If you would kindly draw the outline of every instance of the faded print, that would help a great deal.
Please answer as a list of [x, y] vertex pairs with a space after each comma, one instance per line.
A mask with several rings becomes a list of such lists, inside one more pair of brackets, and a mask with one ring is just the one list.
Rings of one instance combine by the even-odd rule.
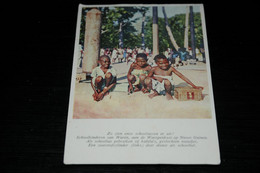
[[[210, 84], [208, 56], [205, 53], [205, 35], [203, 35], [202, 17], [199, 5], [188, 6], [184, 5], [169, 5], [163, 9], [163, 6], [157, 6], [157, 22], [155, 23], [153, 10], [155, 6], [109, 6], [82, 8], [82, 12], [78, 50], [77, 63], [74, 97], [73, 116], [74, 119], [98, 119], [123, 118], [127, 119], [160, 118], [168, 119], [175, 118], [212, 118], [212, 93]], [[187, 92], [185, 101], [180, 100], [174, 91], [178, 88], [188, 87], [193, 88], [191, 85], [174, 73], [172, 73], [171, 77], [173, 84], [171, 93], [173, 100], [167, 100], [164, 92], [153, 98], [149, 97], [154, 91], [143, 93], [141, 90], [147, 86], [141, 86], [140, 91], [133, 92], [129, 92], [129, 82], [128, 73], [133, 63], [137, 63], [137, 59], [136, 55], [141, 53], [146, 54], [147, 58], [147, 64], [153, 68], [158, 66], [154, 59], [155, 55], [160, 54], [164, 55], [167, 59], [170, 66], [178, 71], [196, 86], [203, 86], [201, 101], [194, 100], [194, 93]], [[116, 83], [114, 89], [105, 95], [101, 100], [96, 101], [93, 97], [94, 91], [89, 78], [86, 79], [86, 75], [90, 76], [89, 69], [85, 70], [86, 66], [86, 57], [94, 61], [94, 65], [90, 71], [98, 66], [98, 58], [102, 55], [106, 55], [110, 57], [110, 66], [114, 68], [116, 72]], [[100, 34], [98, 38], [99, 46], [92, 50], [91, 46], [86, 45], [86, 35], [87, 27], [86, 16], [93, 8], [101, 12]], [[156, 49], [153, 44], [154, 34], [153, 27], [157, 24], [158, 30], [158, 46]], [[93, 50], [93, 57], [85, 55]], [[100, 22], [95, 20], [90, 22]]]

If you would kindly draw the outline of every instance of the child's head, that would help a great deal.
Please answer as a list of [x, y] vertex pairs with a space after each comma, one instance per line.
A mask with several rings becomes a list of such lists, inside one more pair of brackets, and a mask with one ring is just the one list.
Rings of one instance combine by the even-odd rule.
[[147, 59], [148, 61], [147, 56], [145, 53], [140, 53], [136, 55], [136, 61], [137, 65], [139, 65], [141, 67], [145, 65], [146, 63], [147, 65]]
[[155, 62], [160, 69], [165, 70], [169, 68], [169, 60], [166, 58], [167, 57], [161, 54], [159, 54], [154, 57]]
[[99, 57], [98, 60], [99, 63], [102, 67], [107, 68], [109, 67], [111, 62], [110, 63], [110, 59], [109, 56], [105, 55], [103, 55]]

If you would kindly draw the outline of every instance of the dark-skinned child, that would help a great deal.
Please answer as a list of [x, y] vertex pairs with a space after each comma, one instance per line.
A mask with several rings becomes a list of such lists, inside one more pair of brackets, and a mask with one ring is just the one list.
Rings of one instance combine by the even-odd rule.
[[111, 66], [110, 67], [111, 62], [109, 56], [105, 55], [101, 55], [98, 60], [99, 66], [93, 69], [92, 73], [91, 74], [91, 84], [92, 88], [94, 91], [93, 97], [95, 101], [99, 101], [103, 99], [105, 95], [108, 95], [110, 90], [116, 85], [116, 73], [115, 69]]
[[152, 98], [159, 95], [165, 95], [168, 100], [173, 100], [173, 96], [172, 98], [171, 92], [173, 85], [173, 81], [172, 76], [173, 72], [175, 74], [194, 88], [199, 89], [203, 89], [203, 87], [197, 86], [192, 83], [189, 79], [182, 74], [169, 64], [169, 61], [164, 55], [160, 54], [154, 57], [155, 63], [158, 65], [153, 67], [149, 73], [144, 82], [147, 87], [148, 90], [153, 90], [153, 93], [148, 96]]
[[146, 92], [146, 90], [144, 90], [144, 81], [145, 79], [149, 73], [152, 67], [151, 66], [147, 64], [147, 55], [143, 53], [140, 53], [136, 55], [136, 60], [131, 65], [128, 72], [127, 77], [129, 85], [128, 89], [128, 93], [131, 93], [136, 92], [141, 90], [144, 92]]

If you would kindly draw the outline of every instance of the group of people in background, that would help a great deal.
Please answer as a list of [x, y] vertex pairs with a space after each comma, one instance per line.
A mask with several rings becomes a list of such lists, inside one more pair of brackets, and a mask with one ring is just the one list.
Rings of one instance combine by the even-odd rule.
[[[154, 60], [152, 54], [154, 53], [148, 47], [144, 48], [138, 47], [132, 48], [126, 47], [128, 48], [101, 48], [100, 51], [100, 56], [105, 55], [109, 56], [111, 58], [111, 62], [112, 64], [126, 62], [127, 65], [130, 62], [135, 62], [137, 54], [142, 53], [146, 54], [147, 58], [148, 58], [147, 63], [152, 66], [156, 64]], [[192, 56], [192, 51], [190, 47], [189, 47], [187, 51], [186, 48], [181, 48], [180, 47], [178, 51], [171, 49], [173, 48], [167, 48], [163, 53], [165, 56], [169, 61], [172, 66], [176, 67], [184, 65], [192, 64], [196, 64], [197, 61], [205, 62], [205, 53], [204, 48], [200, 48], [200, 49], [196, 48], [196, 58], [195, 60]], [[78, 68], [82, 67], [83, 52], [83, 48], [80, 44], [79, 47], [79, 53], [80, 55], [78, 63]]]
[[137, 53], [144, 53], [148, 56], [152, 55], [151, 54], [151, 50], [148, 47], [144, 49], [139, 47], [132, 48], [134, 49], [127, 47], [129, 48], [112, 48], [114, 49], [106, 48], [101, 48], [100, 51], [100, 56], [105, 55], [111, 57], [112, 64], [118, 62], [118, 63], [122, 62], [126, 62], [128, 65], [128, 62], [133, 61], [135, 61]]
[[173, 49], [169, 48], [168, 49], [164, 51], [164, 55], [168, 58], [171, 64], [175, 67], [176, 67], [189, 64], [195, 64], [197, 60], [198, 61], [205, 62], [205, 53], [204, 48], [200, 48], [200, 49], [197, 48], [195, 49], [196, 59], [193, 58], [192, 53], [192, 49], [189, 47], [187, 51], [186, 48], [179, 48], [178, 51], [174, 51]]

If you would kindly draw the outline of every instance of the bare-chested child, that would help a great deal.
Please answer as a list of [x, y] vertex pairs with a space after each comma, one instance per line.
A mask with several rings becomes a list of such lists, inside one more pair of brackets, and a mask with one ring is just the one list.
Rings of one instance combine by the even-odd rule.
[[99, 66], [93, 69], [91, 76], [91, 85], [94, 91], [93, 97], [95, 101], [99, 101], [103, 99], [105, 95], [109, 94], [109, 92], [116, 84], [116, 72], [114, 68], [110, 66], [110, 60], [109, 56], [105, 55], [101, 55], [98, 60]]
[[170, 65], [168, 59], [163, 55], [159, 54], [154, 57], [155, 63], [158, 65], [154, 67], [153, 67], [145, 80], [145, 86], [146, 84], [148, 90], [152, 90], [151, 89], [155, 92], [151, 94], [150, 93], [149, 97], [152, 98], [159, 95], [163, 95], [165, 94], [167, 99], [170, 100], [174, 99], [173, 98], [171, 94], [171, 92], [173, 85], [172, 73], [174, 73], [179, 77], [189, 84], [194, 88], [201, 89], [203, 89], [203, 87], [196, 86], [186, 77], [171, 66]]
[[143, 53], [140, 53], [136, 55], [136, 59], [134, 63], [132, 63], [129, 69], [127, 76], [128, 82], [129, 84], [128, 93], [130, 93], [142, 90], [144, 92], [147, 90], [144, 90], [144, 81], [147, 76], [149, 73], [152, 67], [151, 66], [147, 64], [147, 55]]

